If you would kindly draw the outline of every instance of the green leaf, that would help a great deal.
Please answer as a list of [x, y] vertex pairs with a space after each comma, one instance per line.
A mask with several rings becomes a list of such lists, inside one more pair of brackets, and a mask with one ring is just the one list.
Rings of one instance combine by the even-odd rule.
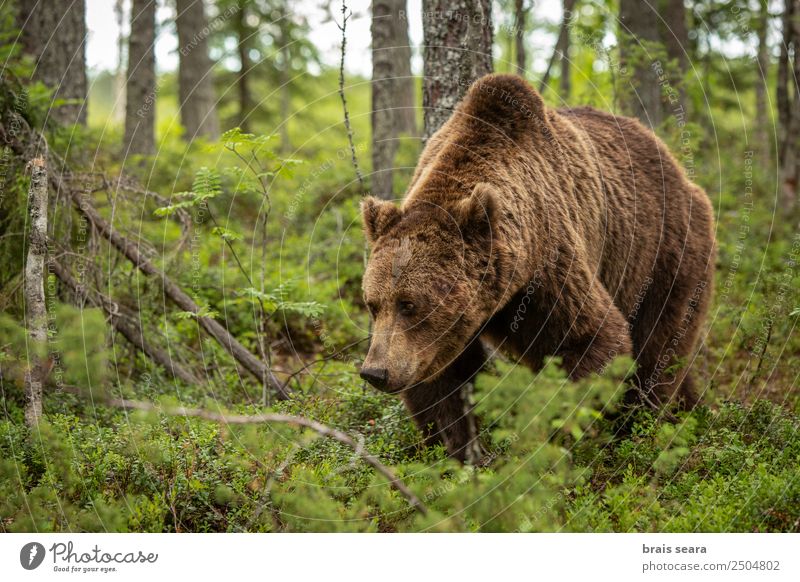
[[228, 241], [240, 240], [243, 238], [241, 234], [235, 232], [224, 227], [218, 227], [220, 226], [212, 228], [212, 234], [220, 236], [223, 240]]
[[207, 306], [201, 306], [197, 312], [183, 311], [175, 313], [175, 318], [181, 320], [185, 320], [203, 317], [213, 318], [212, 319], [216, 318], [220, 315], [217, 311], [212, 309]]

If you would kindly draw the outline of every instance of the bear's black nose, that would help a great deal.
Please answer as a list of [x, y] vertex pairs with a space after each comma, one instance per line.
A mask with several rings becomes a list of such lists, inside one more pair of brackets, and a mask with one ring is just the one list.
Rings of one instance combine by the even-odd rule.
[[370, 368], [362, 368], [360, 371], [360, 377], [376, 388], [382, 389], [386, 386], [388, 379], [388, 369]]

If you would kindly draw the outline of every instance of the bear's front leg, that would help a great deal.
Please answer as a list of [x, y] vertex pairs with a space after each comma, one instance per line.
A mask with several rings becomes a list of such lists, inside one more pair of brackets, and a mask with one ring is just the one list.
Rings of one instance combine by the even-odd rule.
[[617, 356], [632, 353], [632, 344], [628, 324], [604, 287], [596, 278], [579, 277], [567, 283], [560, 302], [556, 302], [557, 319], [561, 320], [566, 332], [555, 354], [562, 357], [562, 367], [573, 381], [594, 372], [602, 372], [605, 366]]
[[483, 455], [483, 450], [480, 444], [477, 420], [472, 411], [473, 405], [471, 397], [474, 377], [482, 368], [486, 361], [486, 354], [478, 339], [474, 339], [448, 367], [433, 380], [415, 385], [402, 392], [402, 397], [415, 422], [423, 434], [427, 446], [443, 443], [449, 455], [463, 462], [477, 464]]

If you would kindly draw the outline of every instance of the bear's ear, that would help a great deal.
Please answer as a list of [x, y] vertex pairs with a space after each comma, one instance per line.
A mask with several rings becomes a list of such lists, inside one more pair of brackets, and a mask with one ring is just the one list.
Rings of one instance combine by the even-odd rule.
[[453, 211], [453, 215], [462, 232], [476, 232], [484, 234], [490, 234], [494, 227], [498, 210], [498, 195], [494, 187], [486, 183], [477, 183], [470, 196], [459, 201]]
[[369, 245], [373, 245], [377, 240], [399, 221], [402, 216], [401, 210], [392, 202], [380, 200], [372, 196], [368, 196], [361, 202], [362, 216], [365, 234]]

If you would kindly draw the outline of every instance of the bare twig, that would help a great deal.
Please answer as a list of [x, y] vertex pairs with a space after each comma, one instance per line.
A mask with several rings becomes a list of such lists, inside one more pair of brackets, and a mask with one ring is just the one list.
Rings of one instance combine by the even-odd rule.
[[748, 384], [752, 385], [758, 376], [762, 366], [763, 362], [771, 337], [773, 329], [773, 322], [770, 318], [767, 328], [767, 334], [762, 346], [759, 354], [757, 366], [750, 379], [749, 380]]
[[[291, 415], [270, 413], [253, 415], [229, 415], [201, 409], [182, 407], [161, 408], [154, 404], [145, 401], [111, 398], [101, 399], [104, 404], [120, 408], [156, 412], [173, 416], [195, 417], [227, 425], [240, 425], [276, 423], [294, 425], [309, 429], [320, 435], [331, 438], [349, 447], [374, 469], [389, 481], [390, 485], [398, 491], [408, 502], [412, 507], [423, 515], [427, 514], [427, 508], [411, 490], [385, 465], [362, 447], [348, 434], [313, 420], [303, 417]], [[72, 392], [82, 393], [79, 389], [68, 389]]]
[[355, 147], [353, 139], [353, 134], [348, 111], [344, 88], [345, 78], [344, 73], [346, 50], [346, 24], [352, 13], [348, 14], [348, 10], [346, 4], [346, 0], [342, 0], [342, 6], [341, 10], [342, 16], [342, 25], [337, 24], [342, 34], [339, 80], [339, 93], [343, 107], [345, 128], [346, 128], [351, 154], [352, 163], [362, 191], [365, 192], [364, 181], [358, 164]]
[[365, 341], [369, 340], [369, 336], [366, 336], [350, 343], [338, 350], [321, 358], [319, 358], [305, 364], [300, 368], [289, 374], [286, 380], [286, 383], [290, 382], [294, 377], [305, 371], [312, 366], [330, 361], [332, 359], [336, 358], [351, 348], [357, 346]]

